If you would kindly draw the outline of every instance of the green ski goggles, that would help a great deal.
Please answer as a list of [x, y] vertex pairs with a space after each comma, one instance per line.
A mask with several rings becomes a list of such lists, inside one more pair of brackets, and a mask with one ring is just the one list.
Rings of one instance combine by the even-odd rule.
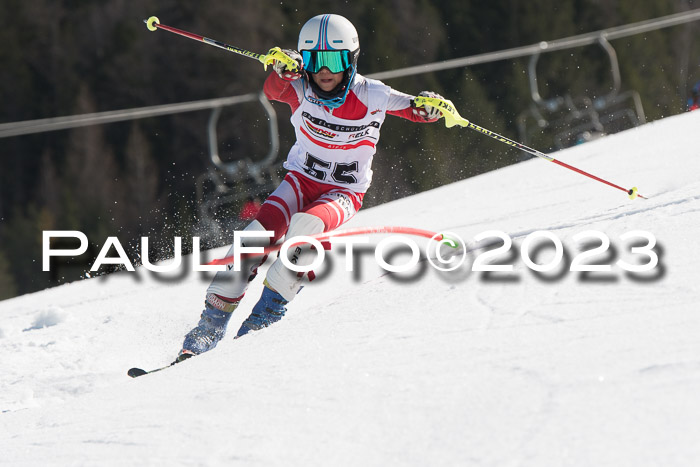
[[324, 51], [326, 50], [305, 50], [301, 52], [305, 70], [311, 73], [318, 73], [322, 68], [326, 67], [333, 73], [337, 73], [345, 71], [351, 65], [350, 60], [350, 52], [346, 50]]

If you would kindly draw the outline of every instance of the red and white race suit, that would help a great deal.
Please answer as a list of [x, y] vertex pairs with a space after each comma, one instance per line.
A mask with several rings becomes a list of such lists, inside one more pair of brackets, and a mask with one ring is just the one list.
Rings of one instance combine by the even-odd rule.
[[[264, 85], [264, 91], [268, 99], [287, 103], [292, 109], [291, 121], [296, 133], [296, 142], [289, 151], [284, 167], [290, 171], [280, 185], [264, 202], [255, 220], [266, 230], [274, 231], [273, 243], [285, 235], [309, 235], [320, 232], [287, 232], [293, 215], [302, 212], [318, 217], [323, 222], [316, 228], [325, 231], [334, 230], [349, 220], [361, 208], [363, 197], [372, 182], [372, 161], [375, 154], [382, 124], [387, 114], [401, 117], [416, 122], [427, 122], [411, 106], [413, 96], [399, 92], [378, 81], [355, 74], [344, 104], [332, 110], [310, 102], [305, 96], [316, 97], [304, 78], [286, 82], [275, 73], [270, 73]], [[240, 299], [247, 288], [247, 280], [234, 280], [234, 270], [217, 273], [207, 292], [232, 299]], [[252, 278], [260, 263], [256, 263], [242, 274]], [[270, 270], [280, 269], [276, 263]]]

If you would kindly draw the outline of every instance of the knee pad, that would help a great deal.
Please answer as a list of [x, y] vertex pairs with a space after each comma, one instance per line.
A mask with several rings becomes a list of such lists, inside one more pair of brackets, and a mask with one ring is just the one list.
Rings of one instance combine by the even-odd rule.
[[[288, 301], [292, 300], [301, 287], [302, 276], [298, 273], [287, 268], [278, 257], [267, 273], [267, 280], [268, 284]], [[298, 236], [309, 236], [323, 232], [325, 227], [323, 221], [316, 216], [303, 212], [297, 213], [292, 216], [286, 238], [289, 239]], [[294, 263], [300, 266], [305, 266], [311, 264], [314, 258], [313, 253], [309, 251], [311, 247], [308, 245], [303, 245], [298, 248], [290, 248], [288, 251], [288, 259], [292, 260], [291, 256], [296, 256]]]
[[291, 218], [289, 227], [287, 233], [286, 238], [303, 235], [309, 236], [323, 232], [325, 227], [324, 222], [317, 216], [303, 212], [299, 212], [294, 214]]

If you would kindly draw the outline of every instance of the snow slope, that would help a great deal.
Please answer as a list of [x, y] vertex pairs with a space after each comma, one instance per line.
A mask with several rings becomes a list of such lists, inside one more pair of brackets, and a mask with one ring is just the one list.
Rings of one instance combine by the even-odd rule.
[[[698, 306], [700, 209], [700, 111], [669, 118], [555, 154], [556, 158], [627, 187], [635, 185], [650, 199], [630, 201], [623, 193], [542, 160], [533, 160], [361, 212], [347, 227], [390, 224], [454, 232], [470, 243], [467, 263], [455, 272], [440, 273], [422, 261], [414, 272], [387, 275], [368, 254], [361, 255], [354, 274], [345, 272], [337, 256], [327, 277], [309, 285], [290, 306], [287, 317], [274, 326], [235, 342], [231, 337], [262, 290], [258, 279], [230, 324], [230, 334], [216, 350], [159, 373], [133, 380], [124, 373], [131, 365], [152, 368], [170, 362], [177, 352], [183, 336], [197, 321], [208, 278], [186, 271], [170, 278], [141, 271], [91, 279], [0, 302], [0, 465], [273, 465], [688, 466], [700, 459], [700, 310]], [[537, 275], [519, 258], [523, 239], [538, 229], [548, 231], [562, 241], [567, 253], [561, 269]], [[512, 273], [481, 273], [469, 271], [475, 257], [484, 251], [473, 237], [495, 228], [514, 238], [513, 253], [498, 258], [516, 265]], [[610, 272], [584, 274], [566, 270], [580, 245], [572, 237], [593, 229], [608, 236], [612, 248], [592, 260], [614, 266]], [[658, 241], [659, 265], [645, 274], [629, 274], [614, 265], [616, 260], [645, 263], [619, 235], [638, 230], [650, 231]], [[542, 248], [536, 260], [545, 264], [554, 250]]]

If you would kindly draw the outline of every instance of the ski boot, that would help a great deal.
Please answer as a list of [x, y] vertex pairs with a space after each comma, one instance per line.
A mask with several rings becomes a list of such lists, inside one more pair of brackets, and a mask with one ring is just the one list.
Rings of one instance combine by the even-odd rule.
[[254, 307], [250, 315], [242, 324], [237, 334], [236, 339], [250, 332], [258, 330], [268, 326], [280, 320], [285, 314], [287, 301], [277, 292], [270, 288], [266, 280], [265, 286], [260, 299]]
[[226, 328], [231, 317], [239, 302], [228, 302], [213, 294], [208, 294], [205, 303], [205, 308], [201, 315], [198, 325], [189, 332], [185, 337], [183, 348], [178, 355], [176, 362], [180, 362], [186, 359], [213, 349], [224, 336], [226, 332]]

